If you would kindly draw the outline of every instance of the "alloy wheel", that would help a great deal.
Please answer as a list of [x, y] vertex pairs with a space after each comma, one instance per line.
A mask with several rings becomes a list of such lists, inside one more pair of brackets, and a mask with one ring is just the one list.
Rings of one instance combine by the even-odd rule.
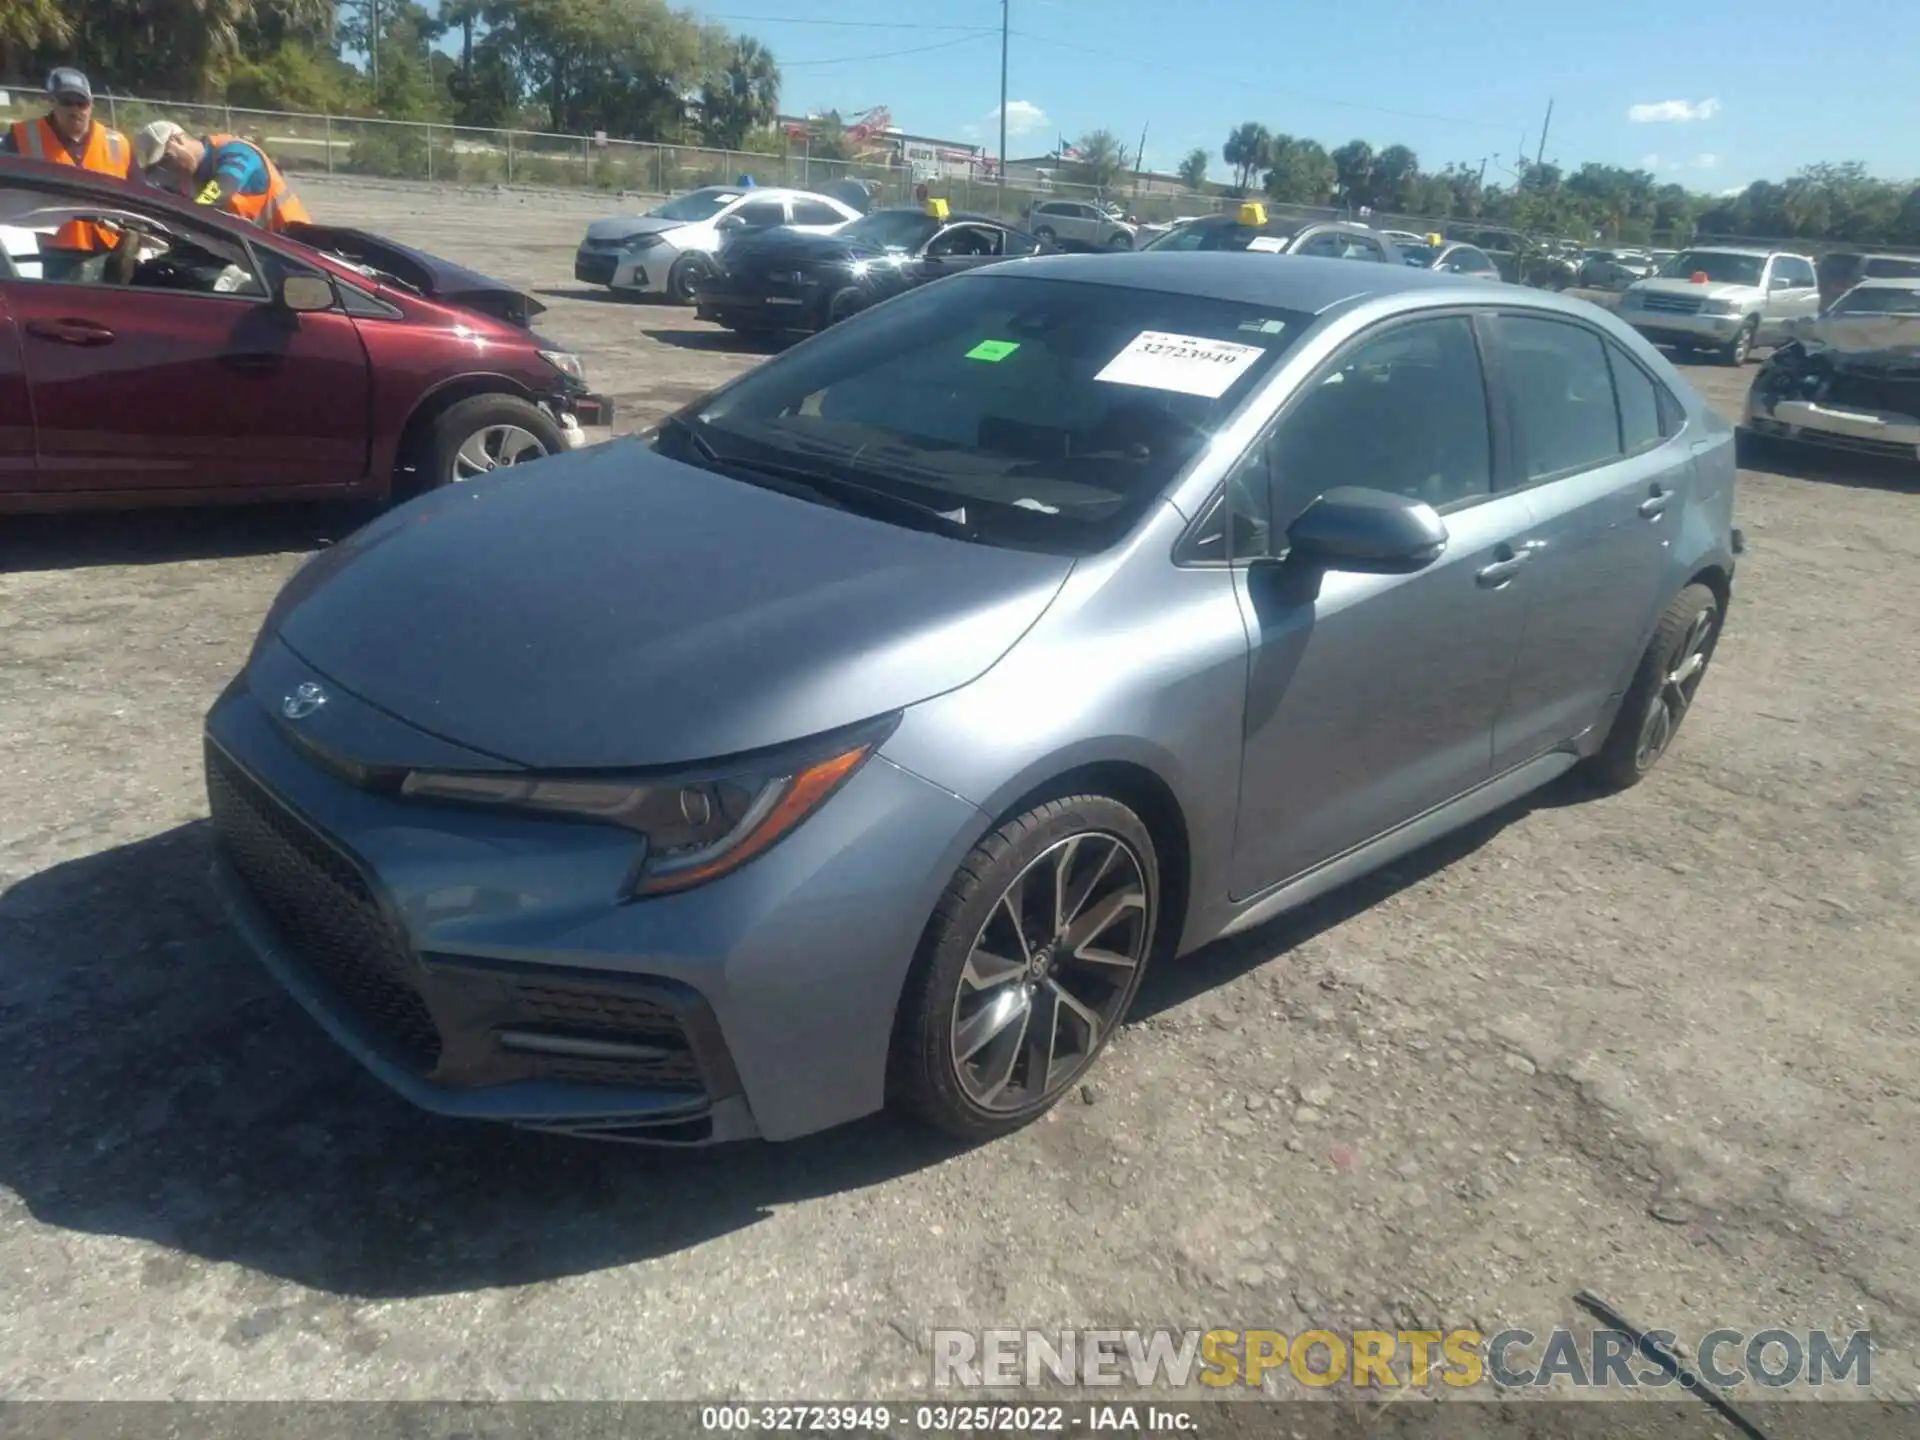
[[544, 458], [549, 452], [539, 437], [518, 425], [501, 424], [484, 427], [473, 432], [454, 454], [452, 479], [456, 482], [468, 480], [501, 468]]
[[1139, 855], [1119, 836], [1090, 831], [1061, 840], [1033, 859], [1004, 891], [975, 938], [954, 999], [951, 1020], [951, 1058], [961, 1089], [972, 1103], [994, 1112], [1022, 1111], [1058, 1093], [1082, 1073], [1122, 1017], [1147, 956], [1152, 924], [1150, 892]]
[[1682, 644], [1675, 651], [1676, 659], [1649, 700], [1635, 752], [1635, 764], [1642, 772], [1656, 763], [1670, 743], [1693, 700], [1705, 671], [1714, 627], [1715, 613], [1711, 607], [1703, 607], [1692, 620]]

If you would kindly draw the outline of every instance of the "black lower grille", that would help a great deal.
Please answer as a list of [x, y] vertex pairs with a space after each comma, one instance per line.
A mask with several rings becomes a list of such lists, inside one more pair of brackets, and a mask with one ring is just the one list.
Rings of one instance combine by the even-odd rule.
[[611, 283], [618, 268], [618, 255], [582, 254], [576, 257], [574, 272], [576, 279], [589, 283], [606, 284]]
[[211, 745], [205, 755], [209, 801], [217, 847], [271, 921], [292, 958], [393, 1052], [394, 1059], [423, 1074], [435, 1068], [442, 1040], [417, 987], [408, 978], [415, 965], [406, 942], [386, 920], [359, 870], [337, 849], [273, 798]]
[[543, 1055], [537, 1060], [538, 1072], [548, 1079], [604, 1084], [626, 1084], [693, 1093], [704, 1090], [703, 1077], [681, 1021], [669, 1006], [646, 996], [614, 990], [539, 981], [523, 981], [514, 986], [513, 1028], [573, 1039], [618, 1042], [649, 1046], [667, 1052], [657, 1057], [607, 1058]]

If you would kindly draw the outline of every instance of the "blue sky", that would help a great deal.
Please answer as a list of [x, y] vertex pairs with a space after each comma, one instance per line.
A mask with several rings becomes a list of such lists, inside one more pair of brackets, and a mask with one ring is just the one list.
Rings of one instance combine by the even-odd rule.
[[[1135, 145], [1145, 124], [1149, 165], [1168, 169], [1192, 147], [1207, 148], [1221, 177], [1220, 146], [1231, 126], [1246, 119], [1334, 146], [1352, 138], [1412, 145], [1426, 167], [1487, 159], [1490, 182], [1524, 145], [1533, 154], [1550, 97], [1555, 103], [1545, 156], [1571, 169], [1587, 159], [1653, 169], [1660, 179], [1712, 192], [1785, 175], [1806, 162], [1858, 159], [1886, 178], [1920, 177], [1920, 86], [1915, 83], [1916, 0], [1852, 0], [1828, 21], [1810, 0], [1378, 0], [1357, 4], [1289, 4], [1279, 0], [1011, 0], [1008, 152], [1028, 156], [1102, 126]], [[888, 105], [899, 128], [997, 147], [1000, 0], [718, 0], [692, 8], [768, 44], [784, 68], [783, 107], [792, 112]]]

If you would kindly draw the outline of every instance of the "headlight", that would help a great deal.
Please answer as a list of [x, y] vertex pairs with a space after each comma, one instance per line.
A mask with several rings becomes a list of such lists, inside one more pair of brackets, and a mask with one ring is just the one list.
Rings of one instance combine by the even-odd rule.
[[663, 242], [664, 237], [655, 231], [627, 237], [622, 243], [622, 250], [629, 252], [639, 251], [651, 248]]
[[643, 780], [589, 779], [415, 771], [401, 785], [402, 795], [623, 827], [642, 837], [644, 849], [627, 888], [630, 895], [647, 896], [685, 890], [728, 874], [773, 845], [823, 804], [876, 750], [888, 727], [876, 727], [760, 762]]
[[578, 355], [567, 352], [542, 350], [537, 352], [541, 358], [565, 375], [576, 381], [584, 383], [584, 371], [582, 361]]
[[1703, 304], [1701, 313], [1720, 316], [1732, 316], [1742, 314], [1744, 310], [1744, 303], [1738, 300], [1720, 299], [1708, 299]]

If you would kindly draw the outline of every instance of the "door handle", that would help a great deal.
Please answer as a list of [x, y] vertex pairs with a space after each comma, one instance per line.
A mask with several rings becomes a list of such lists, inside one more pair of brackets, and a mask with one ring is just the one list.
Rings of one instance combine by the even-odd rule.
[[25, 328], [31, 335], [58, 343], [82, 346], [96, 346], [108, 344], [115, 338], [112, 330], [90, 321], [74, 318], [62, 318], [53, 320], [35, 320], [27, 322]]
[[1649, 497], [1641, 502], [1638, 507], [1638, 512], [1643, 518], [1656, 519], [1665, 511], [1671, 497], [1671, 492], [1657, 483], [1653, 486]]
[[1496, 559], [1476, 572], [1476, 583], [1483, 588], [1494, 589], [1503, 587], [1516, 576], [1535, 552], [1535, 546], [1524, 545], [1518, 549], [1503, 543], [1494, 552]]

